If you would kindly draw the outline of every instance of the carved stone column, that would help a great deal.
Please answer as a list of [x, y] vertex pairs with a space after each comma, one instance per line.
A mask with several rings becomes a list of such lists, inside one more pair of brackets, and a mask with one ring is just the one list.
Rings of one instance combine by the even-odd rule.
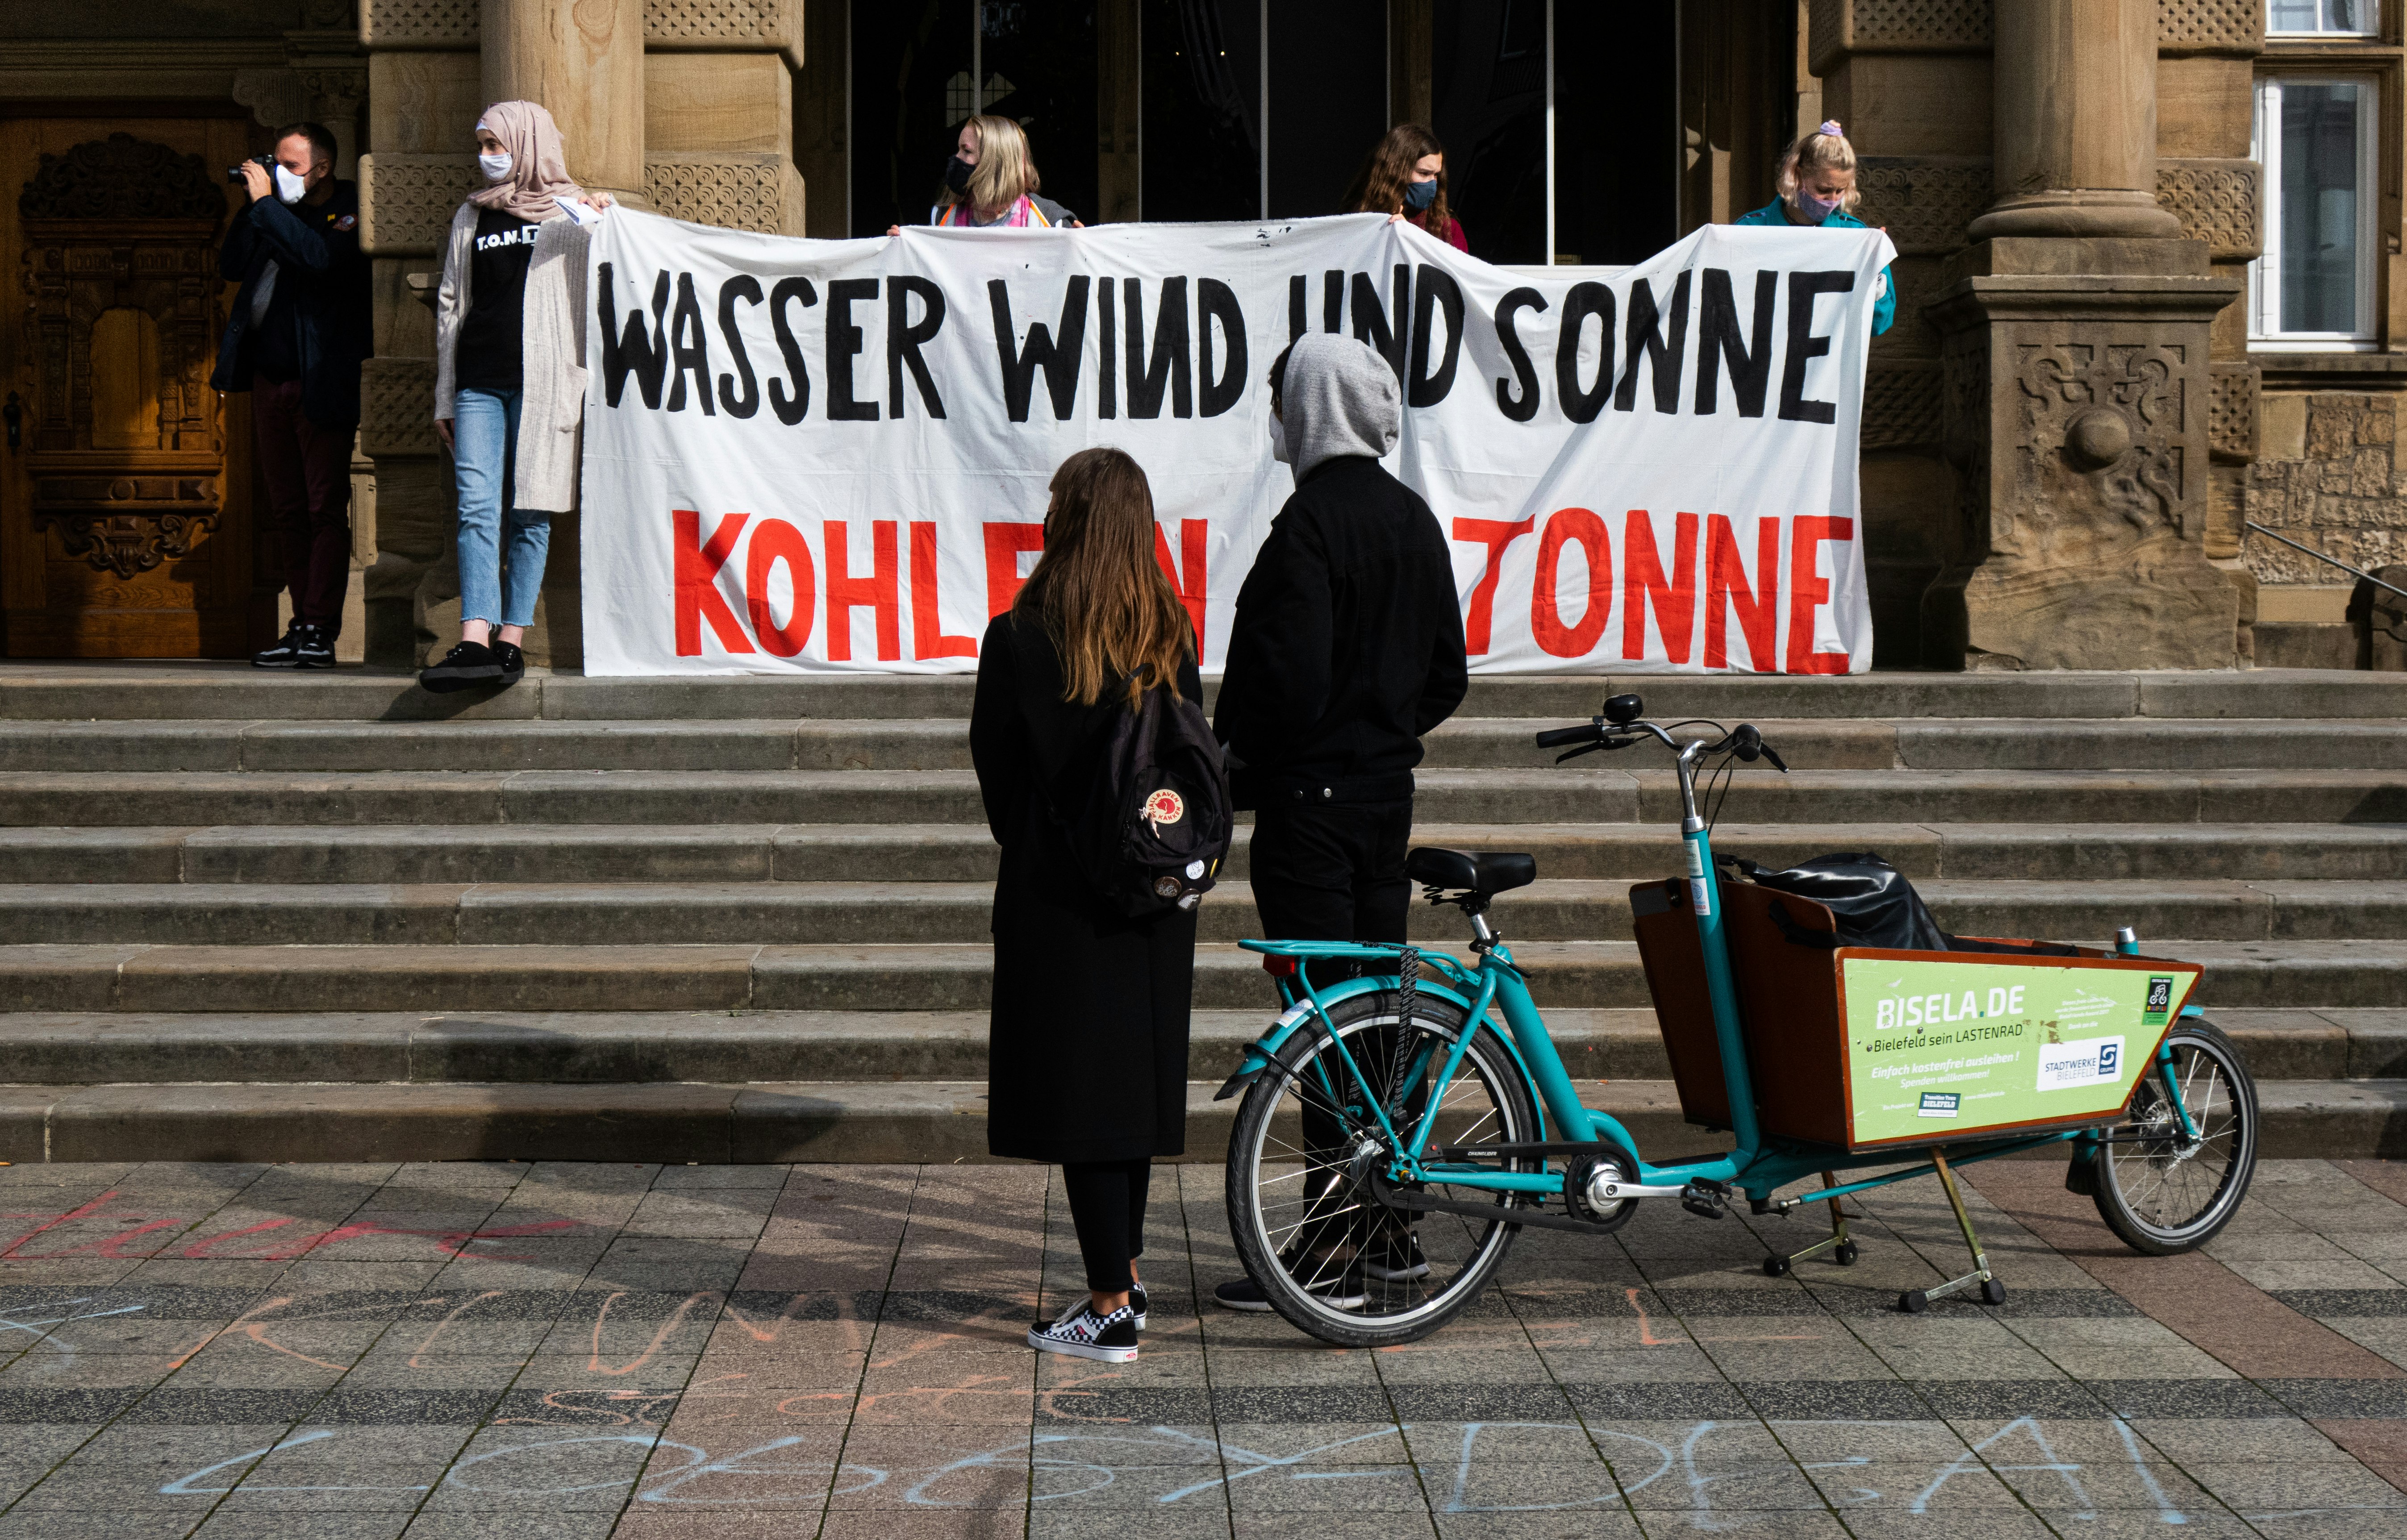
[[2176, 236], [2180, 222], [2156, 203], [2158, 0], [2022, 0], [1999, 7], [1994, 21], [1994, 165], [1999, 202], [1970, 228], [1973, 240], [2003, 236]]
[[2209, 239], [2185, 238], [2183, 221], [2158, 203], [2156, 94], [2158, 0], [2019, 0], [1996, 10], [1993, 150], [1996, 203], [1969, 227], [1974, 242], [1952, 260], [1928, 312], [1941, 337], [1944, 450], [1955, 473], [1956, 505], [1942, 530], [1943, 568], [1923, 597], [1924, 658], [1933, 666], [1981, 669], [2226, 668], [2237, 661], [2242, 598], [2208, 558], [2213, 322], [2244, 288], [2235, 271], [2216, 269]]
[[521, 99], [541, 103], [549, 110], [563, 137], [570, 177], [587, 189], [609, 191], [620, 201], [648, 208], [645, 171], [645, 0], [483, 0], [481, 38], [484, 93], [489, 101]]

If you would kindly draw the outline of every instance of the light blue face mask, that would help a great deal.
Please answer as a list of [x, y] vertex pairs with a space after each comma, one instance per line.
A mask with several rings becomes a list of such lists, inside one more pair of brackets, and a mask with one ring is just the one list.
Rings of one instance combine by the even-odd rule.
[[1843, 200], [1824, 200], [1814, 196], [1800, 187], [1789, 201], [1791, 207], [1804, 222], [1819, 225], [1843, 206]]

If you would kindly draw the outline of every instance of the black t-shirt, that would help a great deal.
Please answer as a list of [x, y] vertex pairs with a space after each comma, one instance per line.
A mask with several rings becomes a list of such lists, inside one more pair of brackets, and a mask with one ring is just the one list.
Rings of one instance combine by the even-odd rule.
[[491, 389], [517, 389], [522, 385], [522, 298], [527, 269], [539, 225], [495, 209], [480, 210], [470, 258], [470, 306], [458, 338], [454, 374], [459, 387]]

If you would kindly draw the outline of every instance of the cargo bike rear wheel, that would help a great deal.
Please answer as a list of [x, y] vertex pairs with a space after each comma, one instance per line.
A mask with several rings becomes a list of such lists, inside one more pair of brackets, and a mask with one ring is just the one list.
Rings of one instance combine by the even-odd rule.
[[2149, 1255], [2170, 1255], [2195, 1250], [2222, 1230], [2236, 1213], [2253, 1176], [2259, 1135], [2258, 1099], [2243, 1056], [2225, 1034], [2204, 1020], [2189, 1018], [2177, 1024], [2165, 1040], [2172, 1054], [2170, 1068], [2192, 1129], [2186, 1130], [2164, 1086], [2163, 1066], [2152, 1063], [2134, 1089], [2126, 1120], [2108, 1128], [2097, 1141], [2087, 1178], [2101, 1218], [2129, 1247]]

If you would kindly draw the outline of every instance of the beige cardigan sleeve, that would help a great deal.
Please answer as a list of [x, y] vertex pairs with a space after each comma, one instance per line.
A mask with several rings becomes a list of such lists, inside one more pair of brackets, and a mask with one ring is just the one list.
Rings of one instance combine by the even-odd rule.
[[470, 303], [471, 255], [478, 211], [474, 204], [463, 202], [449, 226], [435, 307], [436, 343], [434, 420], [451, 420], [455, 416], [457, 339]]
[[523, 304], [522, 361], [523, 391], [514, 474], [515, 501], [520, 507], [563, 513], [576, 508], [581, 449], [581, 426], [588, 372], [585, 363], [585, 304], [590, 231], [563, 215], [542, 224], [530, 258]]

